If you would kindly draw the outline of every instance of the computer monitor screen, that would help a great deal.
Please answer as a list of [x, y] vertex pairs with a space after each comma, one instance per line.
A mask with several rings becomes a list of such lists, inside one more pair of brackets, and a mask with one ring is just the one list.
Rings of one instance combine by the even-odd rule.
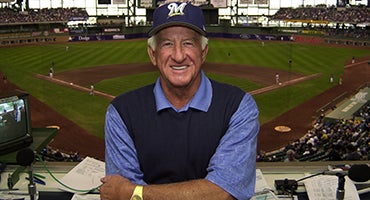
[[18, 150], [32, 143], [33, 139], [32, 134], [30, 109], [29, 94], [18, 90], [14, 90], [6, 93], [0, 93], [0, 155], [3, 154]]

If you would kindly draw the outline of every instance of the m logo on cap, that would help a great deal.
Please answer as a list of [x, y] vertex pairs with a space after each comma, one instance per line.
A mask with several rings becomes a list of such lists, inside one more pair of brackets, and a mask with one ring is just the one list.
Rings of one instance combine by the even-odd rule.
[[153, 24], [151, 28], [148, 33], [149, 36], [153, 36], [161, 30], [168, 27], [173, 26], [182, 26], [193, 29], [198, 32], [204, 36], [206, 36], [205, 23], [204, 16], [201, 8], [197, 6], [192, 5], [191, 3], [182, 2], [180, 3], [172, 2], [167, 4], [159, 6], [153, 13]]
[[170, 10], [169, 11], [168, 17], [170, 17], [178, 15], [184, 15], [183, 11], [185, 7], [188, 4], [186, 3], [182, 3], [178, 5], [177, 3], [171, 3], [166, 7]]

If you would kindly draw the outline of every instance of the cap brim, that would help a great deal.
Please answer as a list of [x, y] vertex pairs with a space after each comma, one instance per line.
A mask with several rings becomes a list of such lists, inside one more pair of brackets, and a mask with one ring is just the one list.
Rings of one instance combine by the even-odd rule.
[[163, 29], [166, 28], [174, 26], [181, 26], [189, 28], [194, 30], [201, 34], [201, 35], [206, 36], [206, 32], [198, 27], [188, 23], [176, 21], [172, 21], [158, 26], [150, 30], [148, 33], [149, 36], [153, 36], [154, 35]]

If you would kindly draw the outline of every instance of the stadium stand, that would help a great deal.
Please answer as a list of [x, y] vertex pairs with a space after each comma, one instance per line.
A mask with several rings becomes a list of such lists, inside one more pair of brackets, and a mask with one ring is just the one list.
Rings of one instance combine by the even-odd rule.
[[[356, 160], [370, 160], [370, 150], [369, 145], [370, 141], [370, 137], [369, 133], [370, 129], [370, 102], [369, 100], [364, 104], [360, 108], [353, 112], [351, 119], [327, 120], [325, 113], [322, 113], [316, 120], [312, 129], [308, 130], [304, 137], [276, 151], [265, 153], [267, 152], [260, 152], [257, 158], [257, 161], [268, 162], [274, 162], [285, 161], [288, 150], [293, 150], [295, 153], [295, 159], [298, 161], [333, 161]], [[369, 89], [369, 87], [365, 87], [364, 89]]]
[[271, 16], [273, 20], [299, 20], [303, 22], [313, 22], [325, 22], [346, 23], [357, 24], [361, 23], [365, 23], [370, 21], [370, 10], [366, 7], [357, 7], [343, 8], [339, 9], [335, 7], [326, 8], [320, 7], [305, 7], [301, 8], [280, 8], [275, 15]]
[[363, 39], [368, 40], [370, 33], [367, 27], [370, 21], [370, 10], [366, 7], [354, 7], [344, 8], [330, 7], [328, 8], [320, 6], [318, 7], [288, 8], [280, 8], [271, 18], [271, 20], [275, 20], [289, 22], [299, 22], [303, 24], [303, 28], [311, 33], [322, 33], [326, 36], [331, 37], [352, 38]]
[[[89, 16], [85, 8], [46, 8], [38, 9], [30, 8], [20, 11], [11, 7], [2, 7], [0, 11], [0, 45], [10, 45], [25, 44], [43, 42], [55, 42], [80, 41], [80, 38], [94, 40], [100, 39], [102, 35], [109, 36], [103, 40], [144, 37], [149, 25], [150, 17], [147, 15], [147, 22], [141, 22], [132, 26], [124, 24], [125, 17], [119, 16]], [[274, 38], [276, 39], [283, 38], [288, 41], [294, 35], [298, 38], [302, 36], [316, 37], [321, 39], [314, 41], [320, 41], [331, 44], [338, 44], [362, 46], [367, 46], [370, 35], [370, 30], [367, 28], [370, 21], [370, 10], [363, 6], [343, 7], [329, 7], [318, 5], [314, 7], [309, 6], [296, 8], [281, 8], [274, 14], [270, 16], [264, 16], [270, 21], [275, 21], [280, 23], [277, 27], [265, 27], [261, 24], [251, 27], [244, 27], [240, 25], [233, 26], [226, 29], [222, 27], [225, 26], [220, 19], [218, 25], [209, 26], [210, 37], [218, 37], [223, 36], [244, 38], [247, 37], [251, 39], [257, 34], [265, 34], [258, 37], [261, 38]], [[89, 24], [85, 21], [90, 17], [97, 17], [96, 24]], [[70, 21], [86, 22], [77, 26], [67, 25]], [[291, 23], [298, 23], [300, 27], [290, 26]], [[285, 23], [284, 28], [280, 25]], [[20, 32], [25, 34], [18, 35]]]
[[63, 22], [65, 23], [74, 19], [75, 18], [88, 18], [89, 16], [85, 10], [81, 8], [54, 8], [34, 9], [30, 9], [26, 11], [22, 12], [17, 12], [12, 9], [8, 8], [0, 8], [0, 24], [17, 23], [33, 23], [56, 22]]

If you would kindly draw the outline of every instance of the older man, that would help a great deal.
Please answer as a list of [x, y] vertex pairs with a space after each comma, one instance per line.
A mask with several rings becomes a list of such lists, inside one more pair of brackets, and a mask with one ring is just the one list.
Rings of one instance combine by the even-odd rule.
[[106, 115], [106, 164], [107, 176], [102, 178], [101, 199], [169, 199], [173, 200], [180, 199], [248, 199], [253, 196], [255, 181], [256, 140], [259, 128], [258, 117], [258, 110], [255, 102], [249, 94], [236, 87], [208, 79], [202, 69], [208, 52], [208, 40], [206, 36], [203, 13], [200, 8], [187, 3], [178, 3], [174, 2], [158, 7], [154, 13], [153, 27], [149, 32], [148, 46], [147, 50], [152, 64], [158, 68], [160, 75], [155, 83], [121, 95], [114, 99], [109, 106]]

